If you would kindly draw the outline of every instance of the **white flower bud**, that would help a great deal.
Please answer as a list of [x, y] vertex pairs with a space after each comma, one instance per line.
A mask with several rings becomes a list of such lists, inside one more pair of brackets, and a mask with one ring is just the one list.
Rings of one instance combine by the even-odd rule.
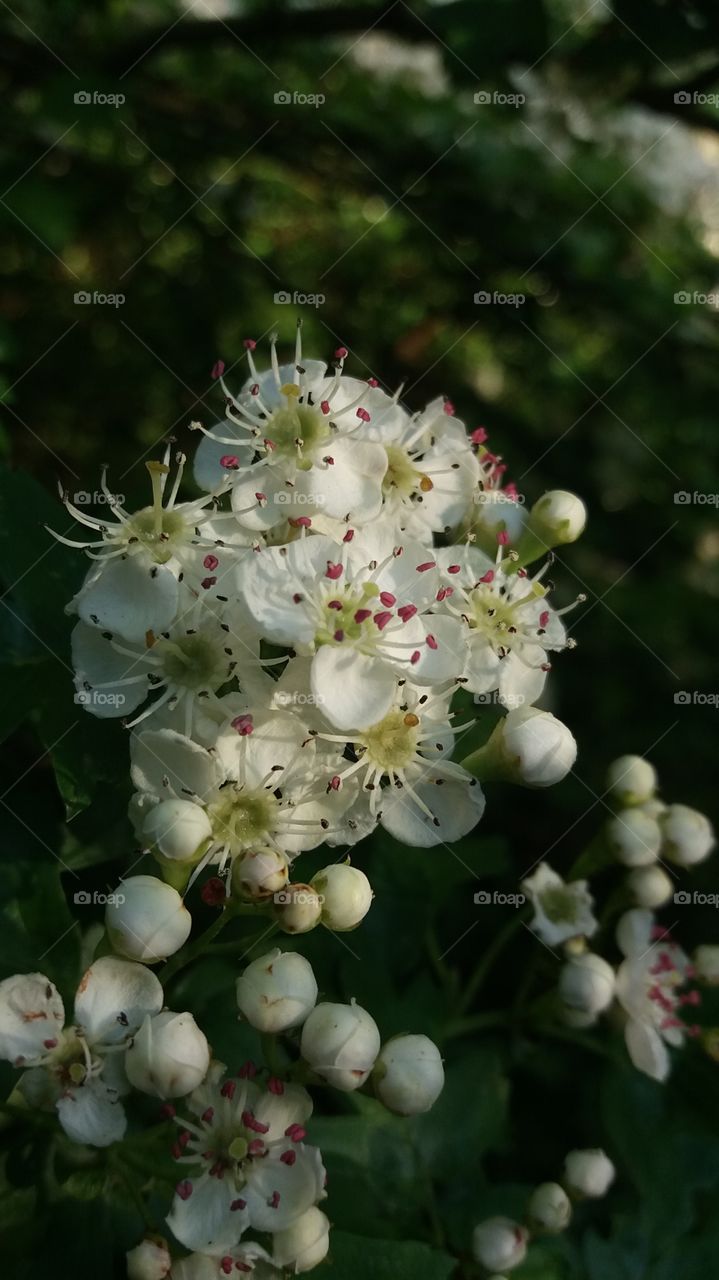
[[382, 1048], [373, 1071], [373, 1081], [376, 1094], [382, 1103], [390, 1110], [401, 1115], [415, 1115], [429, 1111], [441, 1093], [444, 1083], [444, 1072], [440, 1053], [436, 1045], [425, 1035], [399, 1035], [389, 1040]]
[[671, 804], [660, 818], [664, 839], [663, 854], [677, 865], [684, 867], [692, 866], [704, 860], [710, 853], [714, 845], [714, 835], [711, 823], [705, 815], [694, 809], [682, 804]]
[[62, 1034], [65, 1017], [63, 1002], [56, 988], [45, 975], [38, 973], [12, 975], [0, 982], [0, 1056], [18, 1066], [44, 1056], [57, 1044]]
[[712, 985], [719, 985], [719, 945], [702, 944], [696, 948], [693, 955], [693, 961], [697, 977], [701, 980]]
[[564, 1182], [568, 1189], [577, 1195], [592, 1198], [599, 1198], [605, 1195], [615, 1177], [615, 1169], [613, 1164], [601, 1149], [574, 1150], [567, 1155], [564, 1166]]
[[657, 865], [643, 867], [638, 867], [631, 871], [627, 877], [627, 884], [636, 904], [640, 907], [650, 910], [656, 909], [670, 900], [674, 891], [674, 883], [665, 870]]
[[301, 1055], [317, 1074], [334, 1087], [343, 1091], [350, 1091], [360, 1087], [370, 1074], [379, 1053], [381, 1041], [378, 1028], [373, 1018], [353, 1000], [350, 1004], [321, 1003], [312, 1011], [304, 1024], [301, 1039]]
[[494, 1270], [499, 1267], [505, 1270], [511, 1270], [522, 1263], [526, 1255], [528, 1238], [528, 1231], [517, 1222], [503, 1216], [494, 1216], [475, 1226], [472, 1239], [472, 1252], [475, 1259], [488, 1270]]
[[554, 490], [546, 493], [534, 504], [530, 511], [528, 523], [530, 531], [548, 548], [577, 541], [585, 527], [587, 515], [585, 504], [578, 496], [568, 491]]
[[552, 714], [533, 707], [524, 706], [509, 712], [495, 727], [487, 743], [463, 762], [465, 767], [481, 781], [498, 779], [533, 788], [549, 787], [562, 780], [571, 769], [576, 759], [577, 745], [569, 729]]
[[348, 931], [357, 927], [369, 910], [373, 895], [369, 880], [362, 871], [346, 863], [339, 863], [329, 865], [316, 874], [310, 884], [319, 894], [321, 901], [321, 922], [334, 931]]
[[565, 1191], [558, 1183], [546, 1182], [538, 1186], [531, 1195], [528, 1206], [528, 1214], [530, 1225], [549, 1234], [559, 1234], [567, 1227], [571, 1216], [571, 1203]]
[[561, 999], [571, 1009], [577, 1012], [594, 1016], [606, 1009], [612, 1001], [615, 987], [615, 974], [611, 965], [596, 953], [586, 952], [571, 959], [561, 970], [559, 981], [559, 991]]
[[607, 775], [607, 787], [613, 799], [622, 806], [631, 806], [645, 803], [654, 797], [657, 785], [657, 774], [650, 762], [639, 756], [628, 754], [615, 759], [609, 767]]
[[330, 1223], [325, 1214], [316, 1207], [310, 1207], [288, 1227], [272, 1234], [273, 1262], [279, 1267], [289, 1268], [293, 1274], [303, 1273], [311, 1270], [325, 1259], [329, 1249], [329, 1237]]
[[651, 865], [657, 860], [662, 842], [662, 833], [658, 822], [639, 807], [625, 811], [609, 819], [606, 825], [606, 835], [608, 844], [619, 862], [629, 867], [638, 867]]
[[237, 981], [236, 988], [238, 1005], [242, 1014], [251, 1025], [261, 1032], [278, 1033], [301, 1025], [315, 1006], [318, 989], [311, 965], [304, 957], [296, 953], [276, 949], [249, 964]]
[[142, 838], [144, 842], [154, 847], [167, 859], [180, 862], [192, 862], [200, 856], [212, 834], [212, 827], [205, 810], [192, 802], [179, 799], [171, 799], [160, 802], [149, 811], [142, 824]]
[[127, 1252], [126, 1257], [128, 1280], [165, 1280], [169, 1275], [172, 1264], [172, 1260], [167, 1243], [163, 1238], [159, 1237], [147, 1237], [133, 1249]]
[[207, 1040], [190, 1013], [165, 1011], [152, 1016], [148, 1015], [128, 1048], [125, 1059], [125, 1070], [130, 1083], [141, 1091], [160, 1098], [183, 1097], [201, 1084], [209, 1068], [210, 1054]]
[[322, 911], [322, 903], [319, 895], [309, 884], [293, 883], [274, 895], [274, 911], [276, 922], [282, 931], [289, 934], [307, 933], [320, 923]]
[[145, 963], [153, 963], [166, 958], [176, 952], [186, 941], [191, 929], [192, 920], [177, 890], [154, 876], [140, 875], [122, 881], [106, 908], [105, 917], [106, 928], [113, 948], [125, 957]]
[[268, 848], [257, 852], [249, 851], [233, 861], [232, 882], [233, 888], [241, 897], [252, 900], [260, 900], [268, 898], [282, 890], [288, 882], [289, 874], [287, 860], [281, 852]]

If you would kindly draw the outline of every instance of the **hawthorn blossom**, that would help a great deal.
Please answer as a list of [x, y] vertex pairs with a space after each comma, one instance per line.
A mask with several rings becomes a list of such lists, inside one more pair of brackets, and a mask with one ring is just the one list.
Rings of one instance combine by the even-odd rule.
[[594, 901], [585, 880], [567, 882], [546, 863], [541, 862], [532, 876], [522, 881], [521, 888], [530, 899], [535, 913], [530, 926], [547, 945], [551, 947], [576, 937], [592, 937], [599, 925], [592, 912]]
[[304, 1144], [305, 1124], [312, 1112], [312, 1101], [304, 1088], [272, 1078], [264, 1089], [244, 1072], [238, 1077], [226, 1076], [224, 1064], [214, 1063], [205, 1082], [185, 1100], [190, 1116], [175, 1117], [181, 1132], [175, 1149], [178, 1166], [184, 1168], [167, 1221], [177, 1240], [187, 1248], [207, 1255], [226, 1256], [248, 1229], [272, 1233], [284, 1230], [324, 1197], [325, 1174], [319, 1149]]
[[16, 1087], [29, 1106], [54, 1107], [63, 1128], [72, 1141], [103, 1147], [123, 1138], [127, 1124], [120, 1097], [128, 1088], [120, 1057], [147, 1015], [158, 1014], [163, 1004], [163, 991], [157, 976], [140, 964], [108, 956], [96, 960], [83, 977], [76, 992], [73, 1024], [66, 1025], [63, 1001], [55, 986], [41, 973], [17, 975], [0, 982], [0, 1055], [25, 1071]]
[[684, 1020], [688, 1010], [700, 1003], [700, 993], [695, 989], [687, 989], [687, 985], [694, 972], [688, 957], [665, 929], [655, 924], [651, 912], [633, 908], [622, 916], [617, 927], [617, 941], [625, 958], [617, 972], [616, 995], [627, 1016], [625, 1039], [630, 1057], [636, 1068], [661, 1083], [669, 1076], [671, 1065], [668, 1047], [681, 1047], [687, 1037], [700, 1034], [697, 1026]]

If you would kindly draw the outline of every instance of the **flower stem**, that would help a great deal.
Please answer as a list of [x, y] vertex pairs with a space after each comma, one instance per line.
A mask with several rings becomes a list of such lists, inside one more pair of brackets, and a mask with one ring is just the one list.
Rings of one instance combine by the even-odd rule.
[[164, 985], [178, 974], [177, 973], [205, 952], [211, 942], [239, 912], [236, 906], [230, 902], [221, 912], [213, 923], [201, 934], [194, 941], [187, 944], [170, 959], [166, 963], [159, 975]]
[[504, 927], [500, 929], [486, 949], [480, 961], [466, 985], [458, 1003], [456, 1011], [457, 1016], [461, 1017], [472, 1004], [481, 986], [493, 965], [506, 945], [515, 935], [518, 929], [524, 922], [525, 912], [517, 910]]

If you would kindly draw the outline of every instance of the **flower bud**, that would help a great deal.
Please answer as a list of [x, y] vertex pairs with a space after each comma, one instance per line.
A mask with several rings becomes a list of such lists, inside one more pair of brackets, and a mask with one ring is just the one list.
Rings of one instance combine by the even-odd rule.
[[127, 1275], [128, 1280], [165, 1280], [169, 1275], [172, 1264], [172, 1260], [167, 1243], [161, 1236], [147, 1237], [138, 1245], [126, 1253]]
[[62, 1034], [65, 1018], [63, 1001], [58, 991], [43, 973], [15, 974], [0, 982], [0, 1057], [20, 1066], [35, 1059], [44, 1057], [58, 1042]]
[[719, 945], [702, 944], [696, 948], [693, 955], [693, 961], [697, 978], [711, 985], [719, 985]]
[[320, 1003], [310, 1014], [303, 1026], [300, 1049], [302, 1057], [327, 1083], [342, 1091], [350, 1091], [360, 1087], [370, 1074], [380, 1050], [380, 1035], [374, 1019], [353, 1000], [350, 1004]]
[[623, 806], [631, 806], [644, 803], [653, 797], [657, 786], [657, 775], [653, 766], [640, 756], [628, 754], [618, 758], [609, 766], [607, 777], [607, 787], [614, 801]]
[[640, 808], [626, 810], [610, 819], [606, 825], [606, 836], [609, 846], [619, 862], [629, 867], [638, 867], [651, 865], [658, 859], [662, 841], [662, 833], [658, 822], [654, 818], [649, 816]]
[[333, 931], [348, 931], [357, 927], [369, 910], [373, 895], [369, 880], [363, 872], [347, 863], [338, 863], [327, 866], [313, 877], [311, 885], [319, 894], [321, 901], [321, 919], [323, 924]]
[[275, 949], [249, 964], [237, 981], [236, 988], [238, 1005], [242, 1014], [251, 1025], [261, 1032], [278, 1033], [301, 1025], [315, 1006], [318, 989], [311, 965], [304, 957], [296, 953]]
[[544, 554], [551, 548], [576, 541], [583, 531], [586, 523], [586, 506], [576, 494], [562, 490], [554, 490], [546, 493], [533, 505], [528, 515], [524, 531], [517, 546], [521, 562], [526, 564]]
[[444, 1083], [444, 1072], [440, 1053], [436, 1045], [425, 1035], [399, 1035], [389, 1040], [382, 1048], [372, 1073], [375, 1091], [379, 1099], [389, 1110], [401, 1115], [415, 1115], [429, 1111], [441, 1093]]
[[180, 862], [193, 862], [199, 858], [212, 834], [212, 827], [205, 810], [193, 802], [177, 799], [161, 801], [148, 812], [142, 824], [142, 840], [153, 847], [167, 859]]
[[577, 745], [569, 729], [559, 720], [551, 714], [533, 707], [522, 707], [511, 711], [499, 721], [486, 744], [463, 761], [462, 766], [481, 781], [499, 779], [532, 788], [541, 788], [553, 785], [563, 779], [571, 769], [576, 759]]
[[288, 1227], [272, 1235], [273, 1261], [277, 1266], [291, 1269], [292, 1275], [309, 1271], [323, 1261], [329, 1251], [329, 1237], [330, 1223], [325, 1214], [316, 1207], [310, 1207]]
[[571, 1010], [594, 1016], [605, 1010], [612, 1001], [615, 987], [615, 973], [610, 964], [597, 954], [588, 951], [571, 959], [561, 970], [559, 981], [559, 991], [561, 999]]
[[126, 1074], [131, 1084], [141, 1091], [164, 1099], [184, 1096], [200, 1085], [207, 1072], [210, 1060], [209, 1046], [206, 1038], [189, 1012], [179, 1013], [164, 1011], [154, 1015], [148, 1015], [128, 1048], [125, 1058]]
[[154, 963], [175, 953], [185, 942], [190, 932], [192, 920], [177, 890], [155, 877], [140, 875], [123, 880], [106, 908], [105, 921], [109, 938], [115, 951], [130, 959], [147, 963]]
[[268, 898], [284, 889], [289, 877], [287, 859], [278, 851], [268, 848], [255, 852], [250, 850], [234, 860], [232, 868], [232, 885], [234, 892], [243, 898], [258, 901]]
[[472, 1251], [474, 1259], [489, 1271], [499, 1269], [510, 1270], [521, 1264], [526, 1255], [529, 1234], [525, 1228], [511, 1219], [501, 1216], [495, 1216], [484, 1221], [474, 1228], [472, 1240]]
[[660, 818], [660, 823], [664, 839], [662, 853], [675, 864], [684, 867], [690, 867], [704, 860], [710, 853], [714, 845], [714, 835], [711, 823], [705, 815], [694, 809], [682, 804], [671, 804]]
[[674, 884], [670, 877], [663, 868], [654, 865], [645, 867], [638, 867], [631, 871], [627, 877], [627, 884], [634, 900], [638, 906], [649, 910], [653, 910], [663, 905], [670, 900], [674, 891]]
[[559, 1234], [567, 1227], [571, 1216], [571, 1205], [567, 1194], [559, 1184], [552, 1182], [546, 1182], [538, 1186], [531, 1195], [528, 1206], [528, 1217], [531, 1226], [550, 1234]]
[[594, 1198], [599, 1198], [605, 1195], [615, 1177], [615, 1169], [613, 1164], [601, 1149], [589, 1149], [585, 1150], [575, 1150], [567, 1155], [564, 1166], [564, 1182], [569, 1191], [579, 1196]]
[[309, 884], [295, 883], [274, 894], [274, 911], [276, 923], [283, 932], [290, 934], [300, 934], [310, 931], [320, 923], [322, 908], [320, 896]]

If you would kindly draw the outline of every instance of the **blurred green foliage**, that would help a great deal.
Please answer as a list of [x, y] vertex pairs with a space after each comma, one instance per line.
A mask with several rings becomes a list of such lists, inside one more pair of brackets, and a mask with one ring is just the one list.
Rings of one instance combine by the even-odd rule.
[[[520, 1212], [531, 1183], [556, 1176], [569, 1146], [605, 1144], [621, 1171], [608, 1202], [578, 1211], [572, 1236], [534, 1248], [520, 1280], [704, 1280], [717, 1268], [717, 1068], [691, 1048], [664, 1090], [635, 1075], [613, 1042], [608, 1056], [530, 1032], [513, 1013], [507, 1029], [449, 1037], [460, 986], [506, 918], [501, 908], [475, 910], [472, 891], [487, 879], [507, 889], [546, 851], [565, 870], [591, 837], [604, 813], [602, 775], [610, 758], [627, 750], [650, 753], [669, 797], [712, 811], [716, 706], [675, 704], [679, 690], [715, 692], [719, 535], [715, 504], [675, 501], [676, 492], [719, 494], [717, 318], [714, 306], [674, 301], [676, 293], [712, 294], [716, 284], [716, 106], [700, 99], [719, 88], [719, 11], [710, 0], [596, 0], [452, 0], [443, 4], [301, 4], [189, 5], [31, 0], [0, 12], [4, 127], [0, 145], [0, 381], [5, 469], [0, 487], [3, 780], [0, 802], [1, 974], [41, 967], [70, 998], [83, 961], [75, 891], [112, 889], [130, 854], [125, 737], [117, 726], [99, 725], [73, 705], [64, 604], [82, 576], [82, 560], [51, 542], [42, 525], [69, 531], [52, 487], [94, 492], [102, 462], [111, 462], [111, 488], [144, 501], [144, 465], [170, 433], [191, 450], [190, 420], [215, 421], [222, 404], [208, 373], [218, 355], [234, 367], [244, 338], [278, 330], [289, 345], [301, 314], [308, 352], [326, 358], [340, 341], [351, 349], [351, 372], [399, 385], [412, 409], [445, 392], [470, 427], [483, 423], [528, 502], [551, 486], [578, 490], [591, 514], [584, 540], [557, 559], [558, 594], [589, 593], [572, 623], [579, 650], [556, 661], [550, 703], [580, 740], [577, 772], [557, 791], [519, 801], [493, 788], [481, 831], [456, 851], [414, 852], [378, 840], [360, 856], [378, 894], [371, 916], [347, 946], [311, 936], [305, 948], [328, 994], [367, 1001], [384, 1033], [424, 1029], [443, 1043], [449, 1084], [434, 1113], [410, 1124], [390, 1118], [365, 1097], [331, 1102], [314, 1126], [331, 1171], [329, 1212], [336, 1228], [329, 1276], [441, 1280], [467, 1252], [472, 1225], [487, 1212]], [[63, 1275], [123, 1275], [122, 1254], [142, 1229], [125, 1190], [129, 1173], [110, 1163], [74, 1171], [59, 1189], [49, 1175], [47, 1132], [9, 1120], [0, 1232], [13, 1278], [65, 1261]], [[227, 1058], [253, 1050], [231, 1012], [236, 960], [205, 961], [175, 986]], [[557, 966], [527, 934], [494, 972], [474, 1011], [518, 1010], [552, 983]], [[693, 910], [681, 941], [712, 940], [712, 910]], [[34, 1214], [48, 1239], [31, 1260], [23, 1227]], [[474, 303], [478, 291], [526, 295], [523, 306]], [[320, 307], [276, 303], [277, 291], [325, 295]], [[148, 1180], [152, 1222], [159, 1226], [168, 1189]], [[74, 301], [86, 291], [125, 297], [119, 306]], [[276, 102], [275, 94], [325, 95], [322, 105]], [[524, 94], [525, 103], [474, 102], [477, 94]], [[712, 889], [710, 863], [694, 883]], [[82, 99], [116, 94], [122, 104]]]

